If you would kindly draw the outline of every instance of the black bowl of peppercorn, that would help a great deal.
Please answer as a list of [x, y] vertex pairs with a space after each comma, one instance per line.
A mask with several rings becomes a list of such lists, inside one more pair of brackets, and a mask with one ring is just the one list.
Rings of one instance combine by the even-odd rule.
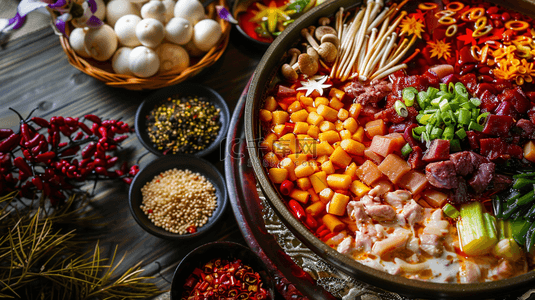
[[[202, 295], [206, 299], [261, 299], [275, 299], [274, 283], [269, 271], [263, 262], [250, 248], [234, 242], [219, 242], [205, 244], [196, 248], [183, 258], [175, 270], [171, 284], [170, 295], [172, 300], [185, 299], [192, 295]], [[211, 296], [210, 291], [219, 293]]]
[[147, 232], [158, 237], [173, 240], [183, 240], [195, 238], [208, 232], [221, 217], [228, 203], [228, 198], [224, 178], [215, 166], [203, 159], [190, 155], [171, 155], [156, 158], [146, 166], [134, 177], [129, 190], [129, 204], [132, 215], [139, 225]]
[[198, 157], [202, 157], [217, 149], [226, 135], [230, 118], [229, 110], [225, 101], [216, 91], [203, 85], [187, 83], [167, 87], [159, 90], [148, 96], [141, 104], [136, 112], [135, 123], [136, 134], [143, 145], [151, 152], [158, 156], [180, 154], [190, 154]]

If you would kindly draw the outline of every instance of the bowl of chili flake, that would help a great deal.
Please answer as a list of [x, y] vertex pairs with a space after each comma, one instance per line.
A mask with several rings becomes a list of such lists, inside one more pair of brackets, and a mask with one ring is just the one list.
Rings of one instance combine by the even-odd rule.
[[189, 297], [196, 296], [200, 299], [275, 299], [274, 283], [267, 268], [261, 259], [250, 249], [240, 243], [226, 242], [212, 242], [198, 247], [185, 256], [177, 267], [173, 276], [170, 293], [172, 300], [181, 299], [190, 299]]
[[138, 138], [144, 147], [157, 156], [180, 154], [187, 154], [202, 157], [212, 152], [218, 148], [226, 134], [230, 118], [229, 110], [225, 101], [215, 90], [202, 85], [189, 83], [171, 86], [159, 90], [148, 96], [139, 106], [135, 118], [135, 127]]

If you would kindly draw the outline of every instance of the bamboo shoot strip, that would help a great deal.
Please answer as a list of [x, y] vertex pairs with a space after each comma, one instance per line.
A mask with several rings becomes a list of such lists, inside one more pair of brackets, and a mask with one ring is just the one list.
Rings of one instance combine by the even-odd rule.
[[342, 73], [341, 80], [344, 81], [348, 78], [354, 64], [362, 47], [362, 43], [364, 39], [365, 33], [369, 22], [369, 18], [372, 7], [375, 2], [368, 1], [365, 15], [363, 20], [360, 26], [359, 31], [357, 38], [355, 47], [350, 60], [346, 60], [343, 65], [341, 65], [342, 69]]

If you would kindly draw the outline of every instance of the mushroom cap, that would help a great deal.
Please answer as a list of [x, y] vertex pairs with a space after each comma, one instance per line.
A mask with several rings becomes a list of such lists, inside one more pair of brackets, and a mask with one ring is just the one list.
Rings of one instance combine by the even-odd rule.
[[165, 29], [163, 25], [160, 21], [151, 18], [147, 18], [140, 21], [136, 26], [136, 35], [139, 40], [143, 46], [154, 48], [158, 46], [161, 43], [165, 36]]
[[318, 20], [318, 24], [323, 25], [329, 25], [331, 21], [330, 22], [330, 18], [326, 17], [322, 17]]
[[193, 25], [186, 19], [179, 17], [173, 17], [165, 26], [165, 37], [170, 41], [176, 44], [180, 45], [184, 45], [188, 43], [192, 39], [193, 33]]
[[87, 50], [85, 47], [84, 41], [85, 35], [87, 30], [83, 28], [74, 28], [76, 29], [72, 30], [70, 35], [69, 36], [69, 42], [71, 47], [79, 56], [88, 58], [92, 56], [91, 55]]
[[166, 11], [166, 7], [162, 1], [156, 0], [151, 0], [143, 5], [141, 9], [141, 14], [142, 18], [146, 19], [147, 18], [152, 18], [164, 23], [166, 22], [166, 17], [165, 15]]
[[307, 50], [306, 53], [316, 60], [319, 60], [320, 56], [316, 50], [312, 47], [311, 46], [307, 46]]
[[185, 49], [181, 46], [170, 43], [163, 43], [155, 50], [158, 55], [160, 62], [159, 73], [165, 73], [170, 71], [177, 72], [181, 72], [186, 69], [189, 65], [190, 60], [189, 55]]
[[301, 73], [305, 74], [309, 76], [312, 76], [318, 72], [319, 66], [318, 60], [315, 59], [309, 55], [305, 53], [299, 55], [298, 60], [299, 70], [300, 68]]
[[174, 11], [174, 16], [183, 18], [188, 19], [193, 26], [198, 22], [206, 17], [205, 14], [204, 8], [202, 4], [199, 0], [180, 0], [175, 4]]
[[318, 53], [323, 60], [328, 63], [329, 63], [333, 62], [336, 58], [338, 54], [338, 52], [337, 47], [333, 44], [329, 42], [325, 42], [320, 45], [318, 49]]
[[132, 71], [130, 69], [129, 56], [132, 50], [132, 48], [128, 47], [122, 47], [118, 49], [117, 50], [112, 58], [112, 67], [115, 73], [120, 74], [133, 75]]
[[136, 27], [138, 23], [142, 20], [139, 16], [130, 14], [131, 15], [127, 15], [120, 17], [115, 24], [114, 29], [119, 40], [120, 44], [125, 45], [123, 46], [133, 47], [141, 45], [141, 43], [136, 35]]
[[333, 27], [329, 26], [319, 26], [315, 31], [315, 36], [317, 40], [321, 41], [322, 37], [326, 34], [332, 34], [336, 35], [337, 33], [335, 29]]
[[132, 14], [140, 16], [140, 12], [132, 2], [125, 0], [113, 0], [108, 2], [106, 6], [106, 21], [109, 25], [113, 27], [119, 18], [125, 15]]
[[196, 47], [200, 50], [206, 52], [208, 51], [218, 43], [222, 35], [222, 28], [220, 24], [216, 21], [212, 19], [205, 19], [200, 21], [194, 26], [193, 35], [193, 41]]
[[298, 75], [296, 71], [293, 69], [291, 65], [287, 64], [283, 64], [283, 65], [281, 68], [282, 75], [288, 80], [294, 81], [298, 79]]
[[329, 42], [333, 44], [338, 48], [340, 45], [340, 41], [337, 35], [328, 33], [330, 34], [325, 34], [321, 39], [321, 43]]
[[153, 49], [143, 46], [138, 46], [131, 51], [129, 57], [129, 65], [130, 69], [136, 76], [145, 78], [154, 75], [158, 71], [160, 64], [159, 58], [157, 54]]

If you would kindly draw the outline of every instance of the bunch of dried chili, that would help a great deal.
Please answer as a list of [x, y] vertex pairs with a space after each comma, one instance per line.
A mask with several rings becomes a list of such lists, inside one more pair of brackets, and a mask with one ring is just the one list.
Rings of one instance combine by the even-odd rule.
[[201, 267], [195, 268], [193, 272], [188, 277], [183, 287], [182, 300], [213, 299], [246, 299], [255, 300], [270, 299], [270, 295], [262, 286], [262, 281], [259, 273], [254, 271], [250, 266], [243, 264], [241, 260], [237, 259], [230, 261], [223, 259], [213, 259]]

